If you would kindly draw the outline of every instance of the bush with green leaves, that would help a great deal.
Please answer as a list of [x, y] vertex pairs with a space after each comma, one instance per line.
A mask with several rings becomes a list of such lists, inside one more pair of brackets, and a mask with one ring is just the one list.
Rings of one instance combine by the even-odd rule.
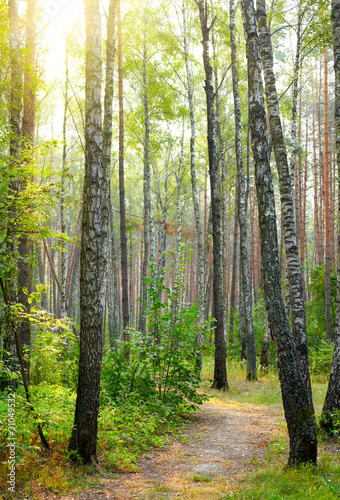
[[[151, 266], [151, 272], [147, 278], [149, 302], [146, 313], [147, 317], [148, 332], [145, 336], [139, 332], [130, 330], [130, 339], [128, 345], [123, 343], [109, 352], [104, 360], [102, 372], [102, 393], [103, 397], [107, 396], [118, 404], [128, 400], [136, 400], [145, 402], [158, 401], [176, 408], [181, 407], [192, 408], [204, 401], [204, 396], [197, 391], [201, 381], [200, 376], [196, 368], [196, 361], [199, 355], [200, 347], [196, 339], [207, 330], [206, 325], [199, 323], [197, 311], [195, 305], [189, 308], [180, 303], [180, 299], [183, 288], [183, 272], [187, 258], [182, 257], [173, 289], [164, 286], [164, 277], [159, 279]], [[127, 349], [130, 349], [130, 361], [126, 357]]]

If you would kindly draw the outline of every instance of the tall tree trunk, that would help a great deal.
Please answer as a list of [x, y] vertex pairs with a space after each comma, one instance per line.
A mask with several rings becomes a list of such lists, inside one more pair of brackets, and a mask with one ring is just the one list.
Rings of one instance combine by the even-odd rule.
[[215, 93], [213, 79], [213, 69], [210, 61], [209, 50], [209, 34], [207, 4], [202, 1], [195, 0], [198, 7], [202, 34], [203, 58], [206, 79], [205, 80], [205, 88], [207, 107], [208, 149], [209, 157], [209, 170], [211, 190], [212, 217], [213, 233], [213, 263], [214, 269], [213, 288], [214, 316], [216, 320], [215, 335], [215, 359], [213, 387], [224, 390], [228, 387], [226, 364], [226, 341], [224, 336], [223, 317], [223, 299], [222, 247], [221, 226], [221, 204], [219, 162], [216, 139]]
[[310, 409], [314, 414], [309, 368], [305, 310], [302, 279], [295, 228], [293, 204], [293, 193], [282, 129], [277, 95], [275, 78], [273, 70], [273, 57], [269, 31], [267, 26], [265, 0], [257, 0], [257, 17], [265, 82], [266, 98], [269, 113], [271, 133], [274, 149], [275, 158], [279, 177], [281, 201], [281, 210], [283, 222], [284, 238], [286, 254], [286, 267], [289, 283], [293, 335], [299, 357], [301, 371], [308, 397]]
[[[11, 160], [16, 163], [19, 159], [19, 155], [21, 140], [21, 133], [22, 123], [21, 119], [22, 107], [22, 72], [21, 47], [19, 32], [18, 0], [8, 0], [9, 37], [10, 65], [10, 101], [9, 108], [10, 132], [11, 130], [9, 147]], [[9, 369], [14, 372], [18, 371], [19, 366], [19, 362], [16, 351], [15, 338], [13, 329], [9, 320], [5, 324], [5, 333], [3, 341], [4, 356], [3, 359]], [[13, 303], [17, 300], [17, 287], [13, 276], [6, 276], [6, 281], [4, 287], [6, 291], [10, 302]], [[10, 239], [6, 244], [6, 250], [10, 256], [14, 253], [14, 242]], [[1, 390], [10, 384], [14, 387], [18, 384], [14, 381], [9, 381], [6, 379], [1, 381]], [[19, 184], [17, 180], [11, 183], [11, 188], [15, 194], [19, 188]], [[13, 217], [15, 215], [13, 210]]]
[[246, 191], [243, 160], [242, 155], [242, 136], [241, 107], [238, 84], [237, 53], [235, 35], [235, 16], [234, 1], [230, 0], [230, 30], [231, 52], [233, 83], [234, 111], [235, 119], [235, 141], [238, 183], [238, 218], [240, 229], [240, 290], [242, 290], [242, 301], [240, 296], [240, 308], [242, 302], [247, 338], [247, 372], [246, 376], [247, 380], [257, 380], [256, 367], [256, 353], [254, 328], [252, 314], [252, 301], [250, 281], [247, 224]]
[[118, 273], [117, 258], [116, 245], [114, 233], [113, 218], [112, 207], [110, 198], [110, 215], [109, 219], [110, 235], [110, 247], [111, 251], [110, 255], [111, 259], [111, 265], [109, 266], [112, 271], [112, 283], [110, 287], [112, 286], [112, 291], [110, 288], [110, 294], [112, 298], [112, 302], [109, 302], [109, 311], [108, 315], [109, 323], [109, 330], [110, 346], [113, 347], [117, 341], [119, 337], [118, 320]]
[[323, 51], [324, 61], [324, 177], [325, 189], [324, 193], [325, 211], [325, 272], [325, 302], [326, 324], [326, 336], [328, 342], [332, 342], [331, 306], [330, 278], [330, 274], [332, 255], [331, 243], [330, 238], [331, 234], [330, 225], [330, 180], [329, 155], [328, 122], [328, 69], [327, 52], [325, 47]]
[[[36, 0], [28, 0], [26, 14], [25, 55], [24, 94], [24, 104], [22, 130], [22, 138], [27, 149], [31, 149], [34, 145], [35, 123], [35, 99], [36, 77], [35, 71], [36, 57], [36, 8], [37, 4]], [[31, 291], [30, 260], [30, 244], [28, 239], [28, 235], [23, 233], [19, 236], [18, 249], [19, 256], [18, 265], [18, 300], [24, 307], [27, 313], [30, 309], [28, 299], [28, 295]], [[31, 334], [30, 321], [27, 319], [20, 324], [19, 331], [20, 345], [30, 347], [31, 339]], [[24, 363], [26, 373], [26, 377], [29, 384], [29, 361], [25, 358]], [[21, 185], [21, 189], [25, 189], [26, 185]], [[28, 294], [24, 291], [28, 290]]]
[[[67, 146], [67, 121], [68, 99], [69, 67], [68, 69], [69, 40], [68, 37], [66, 41], [65, 70], [65, 80], [64, 103], [63, 130], [63, 141], [62, 164], [60, 199], [60, 227], [62, 233], [66, 233], [65, 214], [65, 196], [66, 170]], [[65, 319], [67, 306], [66, 301], [66, 252], [62, 250], [60, 254], [61, 262], [61, 274], [60, 278], [61, 290], [60, 296], [61, 302], [61, 318]]]
[[229, 322], [228, 337], [229, 343], [233, 343], [234, 323], [235, 308], [236, 286], [237, 264], [237, 259], [238, 235], [238, 205], [237, 196], [238, 188], [236, 184], [236, 187], [234, 216], [233, 246], [232, 263], [232, 273], [230, 295], [230, 309]]
[[296, 164], [297, 152], [296, 135], [297, 113], [297, 106], [299, 74], [300, 67], [301, 47], [301, 28], [303, 16], [303, 13], [301, 5], [302, 0], [299, 0], [298, 7], [298, 15], [296, 31], [296, 50], [294, 67], [293, 86], [292, 118], [291, 121], [291, 150], [290, 167], [291, 183], [294, 187], [294, 183]]
[[[323, 424], [326, 429], [332, 430], [335, 423], [331, 415], [340, 410], [340, 268], [339, 264], [340, 260], [340, 233], [338, 232], [337, 248], [338, 256], [337, 283], [337, 306], [336, 315], [335, 338], [334, 347], [331, 370], [327, 392], [322, 412], [323, 418]], [[336, 139], [336, 150], [338, 173], [338, 190], [340, 190], [340, 0], [332, 0], [332, 14], [333, 36], [334, 63], [335, 77], [335, 117]], [[340, 224], [340, 196], [338, 199], [338, 224]]]
[[265, 330], [264, 337], [262, 343], [260, 362], [260, 373], [264, 375], [268, 372], [269, 361], [269, 357], [270, 335], [270, 331], [267, 311], [265, 311]]
[[[114, 91], [114, 65], [116, 50], [115, 40], [116, 36], [116, 32], [115, 28], [117, 9], [117, 0], [110, 0], [109, 10], [107, 22], [106, 53], [106, 65], [105, 86], [104, 105], [103, 128], [103, 200], [102, 204], [103, 246], [105, 268], [103, 268], [104, 276], [107, 274], [107, 294], [108, 322], [110, 346], [113, 347], [115, 341], [118, 337], [117, 312], [117, 275], [115, 255], [115, 246], [111, 200], [111, 185], [110, 181], [111, 165], [112, 124], [113, 93]], [[111, 245], [109, 244], [108, 231], [110, 226]], [[106, 272], [109, 267], [110, 271]]]
[[187, 34], [187, 26], [185, 6], [185, 0], [182, 1], [183, 24], [183, 37], [185, 64], [186, 68], [187, 86], [187, 93], [189, 106], [191, 134], [190, 139], [190, 160], [191, 176], [192, 196], [194, 208], [195, 222], [197, 241], [199, 267], [198, 278], [198, 295], [197, 304], [200, 320], [203, 320], [204, 316], [204, 300], [205, 278], [204, 240], [203, 235], [203, 231], [198, 199], [197, 192], [196, 169], [195, 144], [196, 136], [196, 127], [194, 111], [194, 100], [192, 84], [192, 77], [189, 60], [189, 52]]
[[262, 273], [265, 301], [272, 336], [277, 348], [277, 358], [284, 410], [290, 439], [289, 466], [307, 462], [316, 462], [317, 456], [317, 444], [314, 417], [310, 408], [306, 389], [302, 379], [297, 352], [285, 312], [281, 289], [281, 279], [279, 271], [279, 261], [275, 207], [273, 186], [268, 154], [268, 145], [266, 135], [266, 116], [264, 102], [261, 70], [260, 43], [257, 32], [253, 0], [242, 0], [244, 31], [245, 29], [248, 76], [248, 95], [252, 148], [254, 158], [260, 229]]
[[99, 0], [85, 0], [86, 37], [85, 88], [85, 172], [83, 198], [81, 252], [80, 287], [80, 346], [79, 369], [75, 418], [69, 447], [69, 451], [75, 451], [81, 456], [84, 463], [90, 463], [97, 460], [96, 449], [97, 438], [102, 348], [103, 303], [102, 298], [104, 288], [102, 234], [102, 143], [101, 92], [102, 63], [101, 56], [101, 25]]
[[[123, 334], [125, 342], [129, 340], [127, 329], [129, 322], [128, 286], [127, 257], [127, 240], [126, 236], [125, 205], [124, 167], [124, 110], [123, 87], [122, 35], [121, 14], [121, 5], [120, 0], [117, 0], [117, 20], [118, 42], [118, 69], [119, 103], [119, 187], [120, 209], [120, 236], [121, 258], [121, 274], [122, 296]], [[129, 350], [126, 350], [126, 355], [129, 359]]]

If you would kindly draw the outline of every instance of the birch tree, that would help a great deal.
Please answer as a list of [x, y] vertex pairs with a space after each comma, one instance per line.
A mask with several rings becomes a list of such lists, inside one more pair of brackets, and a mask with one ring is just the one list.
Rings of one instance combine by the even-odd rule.
[[269, 159], [269, 150], [266, 135], [266, 114], [265, 110], [261, 69], [260, 42], [257, 31], [254, 5], [252, 0], [242, 0], [244, 31], [245, 30], [248, 77], [248, 89], [249, 117], [252, 149], [255, 166], [256, 188], [258, 202], [261, 250], [262, 271], [265, 301], [271, 333], [277, 349], [277, 361], [284, 409], [290, 441], [290, 446], [288, 464], [292, 466], [308, 462], [315, 463], [317, 458], [317, 443], [314, 417], [310, 408], [306, 389], [302, 379], [296, 348], [285, 311], [281, 288], [274, 194]]
[[295, 226], [293, 202], [293, 192], [281, 123], [274, 71], [273, 70], [273, 56], [270, 35], [267, 23], [265, 0], [257, 0], [257, 18], [265, 83], [266, 99], [269, 115], [269, 122], [275, 157], [279, 178], [282, 220], [286, 257], [286, 271], [288, 275], [289, 285], [293, 335], [299, 358], [301, 371], [308, 397], [310, 409], [314, 413], [309, 367], [305, 310], [302, 279]]
[[246, 191], [243, 160], [242, 155], [242, 135], [241, 112], [241, 107], [238, 84], [237, 53], [235, 35], [235, 20], [234, 1], [230, 0], [230, 31], [231, 53], [234, 103], [235, 127], [235, 143], [238, 180], [237, 184], [238, 188], [238, 218], [240, 230], [240, 280], [242, 291], [244, 318], [247, 336], [247, 372], [246, 376], [247, 380], [256, 380], [256, 356], [254, 328], [252, 314], [252, 302], [250, 278], [247, 227]]
[[97, 462], [96, 447], [97, 440], [100, 385], [100, 377], [102, 353], [103, 295], [104, 288], [102, 234], [102, 143], [101, 90], [102, 65], [101, 52], [101, 24], [99, 4], [98, 0], [85, 0], [86, 39], [85, 82], [85, 172], [83, 197], [80, 275], [80, 339], [79, 370], [75, 416], [69, 448], [70, 451], [75, 451], [81, 456], [84, 463]]
[[208, 15], [207, 2], [195, 0], [199, 10], [200, 25], [202, 34], [203, 58], [205, 73], [205, 88], [207, 108], [208, 149], [209, 157], [209, 171], [211, 191], [212, 222], [213, 230], [213, 297], [214, 317], [216, 320], [214, 333], [215, 339], [215, 354], [214, 377], [213, 387], [217, 389], [226, 390], [228, 386], [226, 364], [226, 342], [223, 321], [223, 281], [222, 258], [221, 212], [220, 172], [219, 171], [219, 155], [217, 149], [216, 124], [215, 103], [215, 94], [213, 78], [213, 69], [210, 61], [209, 48], [209, 35], [212, 25], [208, 26]]

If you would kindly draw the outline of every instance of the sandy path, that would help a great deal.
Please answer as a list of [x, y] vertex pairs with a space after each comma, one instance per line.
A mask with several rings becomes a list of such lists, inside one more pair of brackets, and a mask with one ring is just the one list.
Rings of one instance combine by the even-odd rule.
[[196, 415], [194, 422], [189, 425], [186, 432], [187, 438], [175, 441], [165, 450], [153, 452], [140, 458], [138, 462], [139, 473], [122, 473], [118, 479], [103, 480], [96, 491], [81, 494], [77, 497], [72, 495], [63, 497], [67, 500], [78, 498], [82, 500], [97, 499], [121, 500], [134, 499], [168, 499], [172, 498], [191, 499], [213, 499], [223, 498], [223, 494], [233, 489], [237, 478], [252, 470], [256, 462], [267, 454], [267, 449], [273, 435], [278, 432], [280, 415], [265, 413], [262, 408], [250, 405], [225, 404], [211, 401], [205, 403], [201, 412]]

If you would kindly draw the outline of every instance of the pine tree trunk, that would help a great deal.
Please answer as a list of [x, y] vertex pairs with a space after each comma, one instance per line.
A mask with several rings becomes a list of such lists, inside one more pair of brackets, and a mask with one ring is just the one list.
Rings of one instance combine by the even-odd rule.
[[282, 129], [277, 95], [275, 78], [273, 70], [273, 57], [269, 31], [267, 26], [265, 0], [257, 0], [257, 17], [261, 50], [262, 62], [264, 73], [267, 105], [269, 112], [271, 134], [273, 142], [276, 163], [279, 177], [281, 201], [281, 210], [283, 222], [285, 248], [286, 252], [286, 267], [289, 284], [293, 335], [299, 357], [301, 371], [308, 397], [310, 409], [314, 413], [309, 368], [305, 310], [302, 279], [294, 221], [293, 198], [293, 193]]
[[325, 302], [326, 324], [326, 336], [328, 342], [332, 342], [331, 306], [330, 276], [331, 262], [332, 257], [330, 237], [331, 233], [330, 228], [330, 180], [329, 155], [328, 122], [328, 66], [326, 49], [324, 48], [323, 52], [324, 58], [324, 178], [325, 188], [324, 192], [325, 214], [325, 251], [326, 255], [325, 262]]
[[316, 462], [317, 454], [317, 446], [314, 417], [310, 409], [307, 393], [302, 378], [296, 349], [285, 312], [281, 289], [281, 279], [279, 271], [279, 262], [274, 194], [268, 154], [268, 145], [266, 137], [266, 116], [264, 102], [261, 69], [260, 42], [257, 32], [254, 7], [252, 0], [242, 0], [244, 28], [245, 32], [248, 74], [248, 95], [252, 148], [254, 158], [260, 229], [262, 272], [265, 302], [272, 336], [277, 348], [277, 358], [283, 403], [290, 441], [289, 466], [307, 462]]
[[[337, 274], [337, 306], [336, 315], [335, 338], [331, 370], [326, 397], [322, 412], [323, 418], [323, 425], [329, 431], [333, 429], [335, 423], [331, 416], [336, 411], [340, 411], [340, 267], [338, 267]], [[334, 63], [335, 75], [335, 117], [336, 139], [336, 151], [338, 171], [338, 189], [340, 189], [340, 0], [332, 0], [332, 14], [333, 36]], [[337, 247], [338, 257], [338, 262], [340, 262], [340, 234], [338, 233]], [[338, 199], [338, 224], [340, 224], [340, 196]]]

